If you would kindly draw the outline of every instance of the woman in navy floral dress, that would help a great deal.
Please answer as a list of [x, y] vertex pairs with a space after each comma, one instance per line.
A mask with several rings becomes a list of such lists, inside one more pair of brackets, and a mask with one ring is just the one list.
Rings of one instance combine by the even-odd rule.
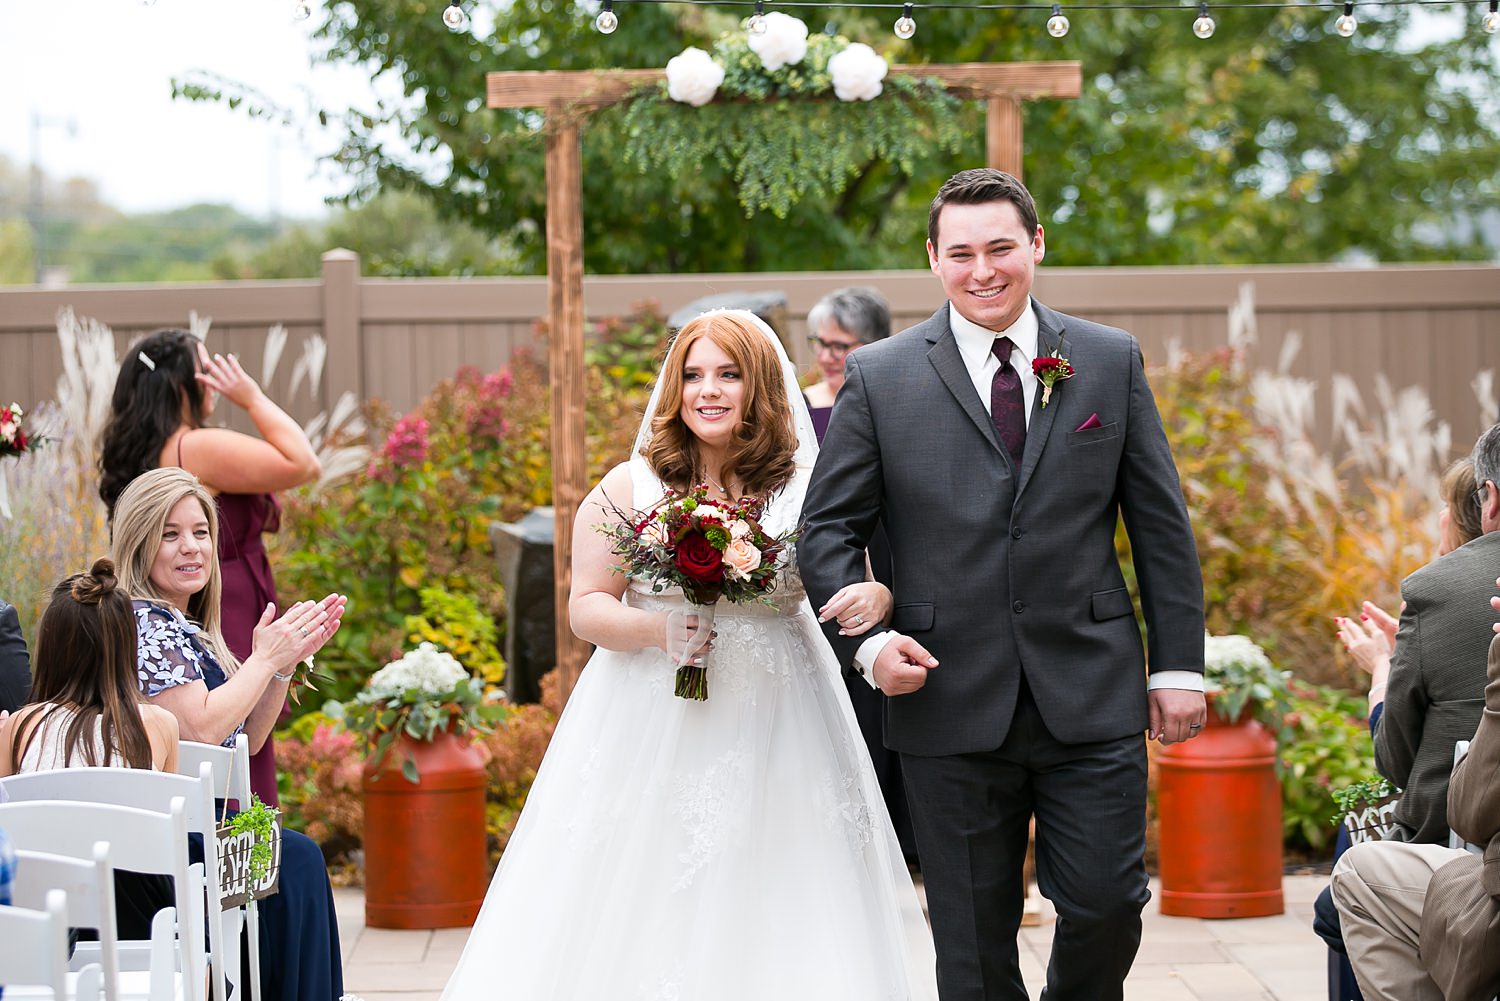
[[[254, 749], [270, 734], [297, 663], [317, 651], [338, 628], [345, 600], [336, 593], [319, 602], [297, 602], [278, 620], [274, 605], [267, 606], [256, 628], [253, 653], [242, 663], [235, 660], [218, 631], [221, 586], [216, 550], [218, 527], [214, 500], [190, 472], [172, 466], [145, 473], [132, 482], [120, 496], [115, 509], [113, 553], [122, 584], [132, 594], [138, 634], [139, 674], [142, 694], [177, 717], [183, 739], [230, 745], [242, 730]], [[261, 904], [262, 992], [267, 1001], [337, 1001], [343, 994], [338, 934], [330, 885], [319, 847], [303, 835], [287, 829], [283, 835], [280, 890]]]

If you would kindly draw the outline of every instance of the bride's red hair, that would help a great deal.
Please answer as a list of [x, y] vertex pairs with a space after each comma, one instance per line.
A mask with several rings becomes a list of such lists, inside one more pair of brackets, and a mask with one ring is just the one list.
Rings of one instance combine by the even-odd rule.
[[735, 427], [725, 466], [719, 471], [726, 482], [736, 478], [748, 495], [763, 496], [786, 483], [793, 475], [797, 442], [779, 358], [762, 330], [732, 313], [721, 312], [702, 315], [687, 323], [670, 345], [659, 376], [661, 392], [648, 439], [641, 452], [664, 484], [682, 491], [703, 480], [704, 471], [698, 467], [694, 436], [682, 421], [683, 377], [688, 351], [699, 338], [709, 337], [739, 367], [745, 388], [742, 423]]

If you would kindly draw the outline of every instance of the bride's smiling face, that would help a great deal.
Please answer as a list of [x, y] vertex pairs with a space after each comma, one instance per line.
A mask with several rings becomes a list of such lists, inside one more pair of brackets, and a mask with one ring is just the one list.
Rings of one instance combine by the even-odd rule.
[[730, 443], [733, 431], [744, 418], [745, 385], [741, 368], [711, 337], [703, 336], [693, 342], [686, 355], [682, 380], [682, 402], [680, 417], [690, 432], [706, 445], [713, 448], [725, 448]]

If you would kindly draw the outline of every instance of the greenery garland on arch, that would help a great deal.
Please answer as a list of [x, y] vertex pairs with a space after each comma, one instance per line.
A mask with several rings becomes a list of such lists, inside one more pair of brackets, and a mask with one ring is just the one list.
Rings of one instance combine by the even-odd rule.
[[[722, 35], [713, 47], [712, 60], [723, 72], [716, 89], [706, 53], [691, 48], [668, 64], [668, 80], [642, 89], [625, 102], [621, 123], [624, 161], [645, 173], [658, 171], [679, 186], [709, 162], [717, 162], [733, 178], [747, 218], [762, 210], [784, 219], [793, 205], [806, 197], [834, 200], [872, 160], [885, 160], [907, 174], [914, 173], [917, 162], [934, 151], [957, 152], [967, 137], [961, 122], [961, 104], [939, 81], [903, 75], [886, 77], [880, 57], [856, 43], [857, 88], [872, 97], [837, 95], [829, 61], [852, 46], [845, 37], [821, 34], [806, 37], [804, 55], [783, 65], [756, 52], [746, 32]], [[693, 61], [687, 91], [698, 88], [695, 100], [683, 99], [671, 65], [686, 57]], [[789, 26], [772, 21], [772, 37]], [[775, 12], [767, 18], [796, 22], [793, 18]], [[670, 96], [675, 82], [680, 94]]]

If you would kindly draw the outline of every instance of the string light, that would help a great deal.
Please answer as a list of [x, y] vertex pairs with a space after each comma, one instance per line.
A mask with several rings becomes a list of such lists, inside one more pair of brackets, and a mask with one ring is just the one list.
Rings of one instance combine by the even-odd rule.
[[1198, 15], [1193, 24], [1193, 33], [1200, 39], [1206, 40], [1214, 34], [1216, 27], [1214, 19], [1210, 16], [1208, 4], [1204, 2], [1199, 4]]
[[298, 0], [293, 9], [293, 18], [300, 21], [309, 19], [312, 15], [312, 11], [310, 3], [306, 0]]
[[451, 0], [450, 4], [444, 11], [442, 17], [444, 23], [450, 30], [459, 31], [465, 27], [468, 21], [467, 16], [461, 5], [461, 0]]
[[613, 9], [613, 0], [604, 0], [602, 9], [595, 19], [595, 27], [602, 34], [612, 34], [618, 27], [618, 18]]
[[767, 25], [764, 13], [764, 0], [755, 0], [754, 11], [747, 24], [747, 29], [750, 34], [759, 35], [765, 34], [767, 30]]
[[1062, 12], [1061, 5], [1054, 3], [1052, 9], [1052, 13], [1046, 24], [1048, 33], [1055, 38], [1062, 38], [1067, 35], [1070, 28], [1070, 21]]
[[916, 32], [916, 23], [912, 15], [914, 6], [910, 3], [905, 3], [902, 15], [895, 21], [893, 28], [895, 35], [903, 40], [912, 38]]
[[1489, 9], [1482, 21], [1483, 30], [1487, 33], [1494, 34], [1500, 31], [1500, 0], [1489, 0]]
[[1346, 0], [1342, 15], [1338, 17], [1335, 23], [1335, 29], [1340, 36], [1347, 38], [1353, 36], [1357, 29], [1358, 22], [1353, 13], [1353, 0]]

